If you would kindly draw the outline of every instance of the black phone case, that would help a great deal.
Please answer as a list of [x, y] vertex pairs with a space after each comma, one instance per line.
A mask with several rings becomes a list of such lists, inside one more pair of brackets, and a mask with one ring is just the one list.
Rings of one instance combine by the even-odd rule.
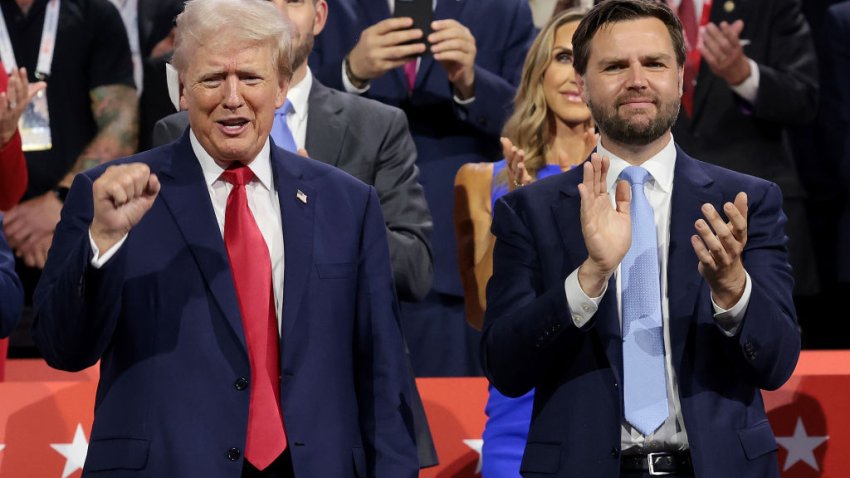
[[427, 41], [427, 37], [432, 32], [430, 24], [433, 20], [433, 0], [394, 0], [394, 17], [409, 17], [413, 18], [413, 29], [421, 29], [423, 32], [423, 38], [406, 43], [415, 43], [424, 42], [429, 49], [430, 47]]

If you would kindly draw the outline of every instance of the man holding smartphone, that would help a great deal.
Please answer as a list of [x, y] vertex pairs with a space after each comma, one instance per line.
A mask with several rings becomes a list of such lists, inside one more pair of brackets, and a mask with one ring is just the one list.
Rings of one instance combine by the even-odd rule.
[[[409, 344], [415, 373], [419, 376], [458, 376], [481, 375], [478, 357], [479, 335], [464, 322], [463, 299], [452, 222], [454, 175], [467, 162], [495, 161], [502, 156], [498, 138], [510, 111], [525, 55], [535, 34], [530, 11], [526, 0], [329, 0], [331, 15], [323, 35], [317, 38], [310, 60], [311, 71], [326, 85], [380, 101], [404, 109], [417, 149], [417, 164], [434, 224], [432, 243], [435, 261], [434, 282], [430, 292], [421, 303], [402, 302], [402, 326]], [[422, 17], [395, 16], [403, 10], [426, 13], [428, 9], [401, 3], [424, 1], [431, 7], [432, 21], [423, 23], [432, 31], [412, 27], [423, 24]]]

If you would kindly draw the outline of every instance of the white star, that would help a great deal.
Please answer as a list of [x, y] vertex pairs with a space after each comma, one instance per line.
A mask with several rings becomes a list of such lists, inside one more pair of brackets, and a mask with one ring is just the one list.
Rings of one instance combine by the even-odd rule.
[[482, 469], [483, 459], [482, 453], [483, 441], [482, 439], [464, 439], [463, 442], [464, 444], [476, 452], [479, 456], [475, 471], [475, 474], [480, 474]]
[[788, 451], [783, 471], [785, 471], [792, 467], [796, 462], [801, 461], [807, 464], [815, 470], [820, 471], [813, 451], [820, 445], [830, 438], [827, 436], [808, 436], [801, 417], [798, 417], [795, 428], [794, 435], [790, 437], [777, 437], [776, 439], [779, 444]]
[[66, 458], [66, 463], [63, 472], [62, 478], [66, 478], [72, 474], [77, 470], [83, 468], [87, 452], [88, 443], [84, 432], [82, 426], [78, 423], [72, 443], [58, 444], [50, 444], [51, 447]]
[[0, 451], [4, 450], [6, 445], [4, 444], [0, 444]]

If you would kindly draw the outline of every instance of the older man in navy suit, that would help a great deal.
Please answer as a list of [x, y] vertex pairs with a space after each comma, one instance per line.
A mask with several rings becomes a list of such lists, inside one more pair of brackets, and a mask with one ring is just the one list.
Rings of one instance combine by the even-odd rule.
[[36, 292], [37, 315], [33, 334], [48, 363], [64, 370], [77, 370], [101, 361], [101, 376], [84, 476], [207, 477], [416, 477], [418, 467], [409, 407], [410, 383], [398, 321], [386, 235], [375, 190], [334, 168], [278, 149], [269, 138], [275, 108], [283, 105], [291, 73], [289, 26], [273, 4], [256, 0], [192, 0], [177, 20], [177, 44], [173, 61], [181, 77], [181, 106], [189, 111], [190, 128], [179, 141], [78, 175], [71, 189], [43, 277]]
[[760, 389], [776, 389], [790, 377], [799, 355], [800, 341], [791, 294], [793, 282], [787, 256], [781, 193], [776, 184], [695, 160], [675, 145], [671, 130], [680, 106], [685, 54], [681, 23], [667, 5], [649, 0], [609, 0], [598, 5], [581, 21], [573, 40], [578, 85], [602, 133], [598, 149], [582, 167], [519, 189], [496, 202], [494, 220], [494, 274], [488, 286], [482, 357], [489, 379], [502, 393], [517, 397], [536, 387], [535, 405], [521, 470], [524, 477], [644, 477], [653, 475], [752, 478], [778, 477], [777, 443], [766, 417]]

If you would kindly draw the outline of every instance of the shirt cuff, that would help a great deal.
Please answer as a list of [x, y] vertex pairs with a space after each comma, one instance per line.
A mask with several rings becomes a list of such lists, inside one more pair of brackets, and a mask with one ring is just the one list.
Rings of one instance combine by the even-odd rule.
[[92, 257], [90, 264], [94, 269], [99, 269], [110, 259], [114, 256], [121, 247], [129, 235], [126, 234], [112, 247], [101, 256], [99, 249], [95, 243], [90, 230], [89, 231], [90, 246], [92, 250]]
[[758, 93], [760, 77], [759, 67], [757, 63], [751, 59], [747, 59], [750, 65], [750, 76], [745, 79], [742, 83], [730, 87], [736, 94], [752, 105], [755, 105]]
[[566, 279], [564, 285], [567, 302], [570, 312], [573, 324], [578, 328], [582, 328], [590, 321], [597, 311], [602, 298], [607, 290], [607, 282], [599, 297], [595, 298], [590, 298], [581, 288], [578, 278], [578, 269], [576, 269]]
[[347, 60], [344, 59], [342, 63], [341, 70], [342, 80], [344, 88], [346, 92], [351, 94], [360, 95], [368, 91], [370, 87], [370, 82], [367, 81], [363, 88], [358, 88], [353, 85], [349, 79], [347, 75], [345, 65]]
[[745, 289], [742, 296], [736, 304], [729, 309], [724, 309], [717, 305], [714, 300], [712, 295], [711, 299], [714, 312], [713, 318], [716, 324], [726, 336], [731, 337], [736, 335], [742, 322], [748, 306], [752, 289], [751, 278], [747, 272], [746, 277]]

